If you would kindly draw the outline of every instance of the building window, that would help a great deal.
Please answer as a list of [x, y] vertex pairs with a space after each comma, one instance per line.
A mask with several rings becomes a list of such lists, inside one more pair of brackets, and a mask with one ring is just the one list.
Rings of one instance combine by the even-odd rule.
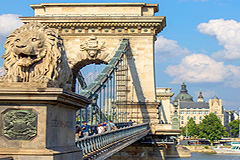
[[190, 114], [190, 111], [187, 111], [187, 114]]
[[202, 117], [200, 115], [199, 119], [202, 120]]
[[194, 115], [193, 119], [196, 120], [196, 117]]
[[189, 120], [190, 118], [188, 115], [187, 119]]
[[184, 111], [181, 111], [181, 114], [184, 114]]
[[184, 121], [181, 121], [181, 124], [184, 124]]
[[193, 111], [193, 114], [196, 114], [196, 111]]
[[216, 114], [217, 114], [216, 110], [215, 113]]
[[181, 119], [184, 120], [184, 116], [182, 116]]
[[205, 114], [208, 115], [208, 111], [206, 111]]
[[199, 111], [199, 114], [202, 114], [202, 111]]

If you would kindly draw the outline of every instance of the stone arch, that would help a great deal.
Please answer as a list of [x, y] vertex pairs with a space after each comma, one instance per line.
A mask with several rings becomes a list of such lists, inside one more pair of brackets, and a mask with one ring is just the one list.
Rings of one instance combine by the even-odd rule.
[[78, 52], [74, 54], [69, 54], [68, 57], [68, 62], [73, 73], [73, 80], [72, 87], [72, 91], [75, 91], [76, 79], [78, 72], [84, 67], [90, 64], [107, 64], [109, 60], [110, 60], [112, 56], [109, 51], [109, 50], [110, 49], [106, 50], [106, 46], [105, 41], [101, 40], [102, 39], [99, 40], [97, 36], [93, 35], [91, 35], [91, 36], [81, 41], [80, 42], [80, 47]]
[[78, 61], [76, 60], [74, 64], [71, 64], [71, 67], [73, 75], [72, 90], [74, 92], [75, 92], [76, 86], [76, 78], [79, 71], [80, 70], [84, 67], [91, 64], [108, 64], [108, 62], [106, 61], [103, 60], [105, 59], [84, 59], [80, 61]]

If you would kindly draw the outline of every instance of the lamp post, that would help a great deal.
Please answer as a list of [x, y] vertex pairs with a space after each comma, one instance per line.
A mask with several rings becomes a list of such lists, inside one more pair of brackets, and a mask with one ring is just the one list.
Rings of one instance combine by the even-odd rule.
[[112, 113], [113, 121], [115, 124], [116, 111], [115, 112], [116, 106], [116, 102], [114, 100], [112, 103]]
[[97, 110], [97, 102], [98, 96], [99, 95], [95, 94], [92, 99], [91, 110], [91, 115], [90, 119], [91, 121], [91, 125], [96, 124], [97, 124], [97, 120], [96, 122], [97, 118], [96, 116]]
[[175, 108], [175, 111], [177, 111], [178, 102], [176, 101], [174, 101], [173, 104]]

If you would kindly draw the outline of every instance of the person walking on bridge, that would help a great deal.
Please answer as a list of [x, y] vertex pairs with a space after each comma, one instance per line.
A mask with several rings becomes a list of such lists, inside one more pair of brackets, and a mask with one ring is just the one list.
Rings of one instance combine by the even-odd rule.
[[129, 126], [133, 126], [133, 124], [132, 120], [129, 120], [128, 125]]
[[108, 129], [107, 127], [108, 131], [115, 130], [117, 129], [116, 125], [114, 124], [112, 120], [110, 120], [108, 125]]
[[105, 130], [102, 124], [100, 123], [97, 128], [98, 135], [99, 134], [105, 132]]
[[106, 120], [103, 124], [104, 130], [107, 131], [108, 131], [108, 126]]
[[86, 121], [84, 121], [82, 126], [81, 127], [83, 134], [84, 137], [89, 136], [90, 133], [91, 135], [91, 129], [89, 125], [88, 125]]
[[81, 136], [81, 130], [80, 126], [76, 125], [75, 138], [75, 140], [78, 140]]

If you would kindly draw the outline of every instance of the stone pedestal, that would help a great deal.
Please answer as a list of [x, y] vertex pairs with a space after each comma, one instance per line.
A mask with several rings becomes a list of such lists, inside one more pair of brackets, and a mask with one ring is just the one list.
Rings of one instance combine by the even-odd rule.
[[184, 158], [191, 157], [191, 153], [189, 149], [183, 146], [179, 145], [172, 144], [168, 144], [167, 146], [166, 155], [167, 158]]
[[74, 93], [65, 91], [59, 88], [0, 88], [0, 156], [4, 156], [13, 157], [14, 160], [31, 160], [36, 159], [53, 160], [76, 160], [82, 159], [82, 151], [75, 146], [75, 116], [76, 110], [87, 107], [86, 106], [90, 103], [89, 100]]

